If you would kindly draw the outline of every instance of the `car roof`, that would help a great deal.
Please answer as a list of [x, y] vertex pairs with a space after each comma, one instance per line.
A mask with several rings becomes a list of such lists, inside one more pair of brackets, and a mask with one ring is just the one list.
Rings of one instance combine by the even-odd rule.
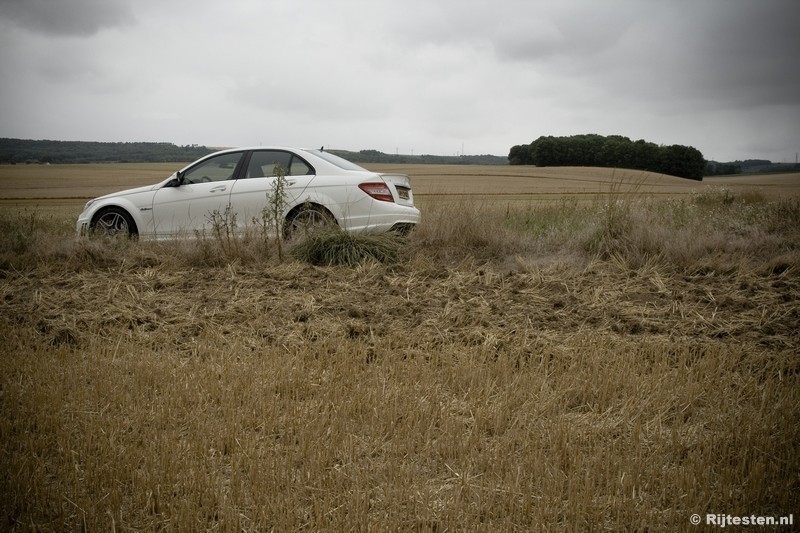
[[[290, 151], [309, 159], [313, 159], [314, 166], [318, 166], [326, 167], [336, 172], [341, 171], [369, 171], [361, 166], [322, 149], [275, 145], [267, 146], [247, 146], [228, 148], [217, 150], [193, 162], [189, 166], [193, 166], [196, 162], [218, 154], [251, 151], [267, 151], [271, 150], [284, 151]], [[340, 165], [330, 159], [320, 155], [321, 151], [335, 159], [340, 159], [349, 164], [345, 166]]]

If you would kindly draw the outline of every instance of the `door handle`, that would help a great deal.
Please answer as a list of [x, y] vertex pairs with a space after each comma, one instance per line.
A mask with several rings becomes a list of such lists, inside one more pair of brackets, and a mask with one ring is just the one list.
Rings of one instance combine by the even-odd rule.
[[209, 192], [218, 192], [225, 191], [227, 187], [223, 185], [224, 186], [218, 186], [211, 189], [210, 190]]

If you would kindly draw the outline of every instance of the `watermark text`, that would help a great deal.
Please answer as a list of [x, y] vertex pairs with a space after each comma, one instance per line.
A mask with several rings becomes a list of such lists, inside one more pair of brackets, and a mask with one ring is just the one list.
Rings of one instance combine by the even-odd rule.
[[781, 525], [790, 526], [794, 525], [794, 521], [793, 514], [782, 516], [759, 516], [753, 515], [743, 516], [724, 514], [717, 514], [707, 513], [704, 517], [698, 514], [693, 514], [690, 518], [690, 523], [694, 525], [704, 524], [721, 528], [739, 526], [768, 526]]

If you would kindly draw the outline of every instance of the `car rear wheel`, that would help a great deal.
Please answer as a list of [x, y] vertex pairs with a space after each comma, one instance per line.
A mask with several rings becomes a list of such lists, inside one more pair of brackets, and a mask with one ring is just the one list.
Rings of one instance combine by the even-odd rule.
[[134, 237], [138, 236], [138, 231], [135, 223], [129, 213], [123, 209], [115, 207], [110, 207], [100, 211], [93, 220], [90, 227], [95, 233], [107, 236], [126, 235], [130, 237]]
[[283, 232], [285, 240], [293, 240], [304, 236], [311, 232], [337, 225], [333, 215], [326, 209], [320, 205], [312, 204], [305, 204], [295, 208], [287, 215]]

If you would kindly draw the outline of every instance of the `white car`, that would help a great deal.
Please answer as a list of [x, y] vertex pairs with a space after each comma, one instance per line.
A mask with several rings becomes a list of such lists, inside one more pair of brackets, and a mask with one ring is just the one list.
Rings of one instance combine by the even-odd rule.
[[190, 237], [209, 230], [224, 216], [225, 223], [233, 225], [234, 232], [242, 232], [264, 222], [268, 198], [276, 198], [274, 186], [277, 172], [285, 175], [285, 189], [280, 203], [284, 237], [291, 238], [299, 226], [324, 223], [336, 224], [348, 232], [388, 232], [407, 233], [420, 221], [420, 212], [415, 206], [409, 179], [406, 175], [374, 173], [324, 150], [275, 147], [257, 147], [224, 150], [202, 158], [157, 184], [106, 195], [89, 201], [77, 221], [78, 235], [85, 235], [93, 231], [109, 235], [124, 234], [149, 238]]

